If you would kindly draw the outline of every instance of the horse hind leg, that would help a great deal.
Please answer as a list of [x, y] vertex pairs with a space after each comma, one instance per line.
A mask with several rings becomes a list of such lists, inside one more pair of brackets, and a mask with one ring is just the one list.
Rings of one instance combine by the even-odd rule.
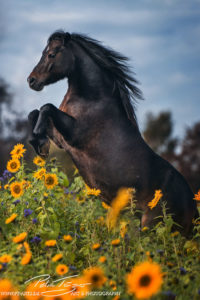
[[49, 140], [45, 134], [39, 135], [35, 135], [34, 132], [33, 133], [35, 127], [38, 120], [39, 114], [39, 110], [34, 110], [28, 115], [29, 127], [29, 136], [28, 140], [29, 142], [32, 146], [37, 154], [44, 158], [45, 158], [48, 156], [49, 152], [50, 144]]
[[153, 210], [155, 211], [148, 210], [144, 212], [141, 218], [141, 226], [142, 228], [145, 227], [153, 228], [158, 222], [162, 221], [163, 217], [162, 209], [159, 207], [158, 207]]

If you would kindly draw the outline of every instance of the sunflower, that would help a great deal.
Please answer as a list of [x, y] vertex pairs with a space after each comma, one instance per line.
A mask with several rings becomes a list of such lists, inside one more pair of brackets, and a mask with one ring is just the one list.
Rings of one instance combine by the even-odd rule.
[[45, 285], [43, 284], [39, 284], [38, 286], [38, 281], [34, 281], [30, 283], [26, 289], [26, 292], [25, 299], [30, 300], [37, 300], [41, 299], [43, 294], [46, 290], [47, 289]]
[[149, 227], [145, 226], [143, 227], [142, 227], [141, 231], [144, 232], [148, 231], [149, 229]]
[[99, 262], [102, 263], [106, 262], [107, 258], [105, 256], [101, 256], [99, 259]]
[[10, 223], [16, 219], [17, 215], [16, 213], [13, 213], [10, 217], [5, 220], [5, 224], [9, 224]]
[[110, 206], [104, 202], [101, 202], [103, 208], [107, 210], [108, 210], [112, 207]]
[[22, 248], [22, 244], [18, 244], [17, 249], [18, 251]]
[[93, 288], [100, 288], [105, 282], [107, 280], [102, 269], [98, 267], [92, 267], [85, 270], [84, 271], [84, 277], [86, 282], [90, 283]]
[[76, 200], [79, 204], [81, 204], [85, 203], [85, 199], [83, 198], [77, 197]]
[[197, 194], [195, 194], [194, 200], [199, 201], [200, 201], [200, 189]]
[[[0, 295], [0, 299], [7, 299], [8, 297], [9, 296], [5, 294], [8, 293], [12, 293], [14, 290], [11, 282], [7, 279], [0, 279], [0, 290], [1, 294]], [[18, 299], [18, 298], [19, 297], [15, 296], [16, 298], [12, 297], [12, 299]]]
[[66, 242], [71, 242], [73, 238], [72, 237], [71, 235], [64, 235], [63, 238]]
[[116, 240], [112, 240], [111, 243], [112, 246], [118, 246], [120, 243], [120, 239], [114, 239]]
[[10, 187], [11, 193], [14, 198], [17, 198], [23, 195], [24, 192], [23, 188], [23, 184], [20, 182], [14, 181], [16, 182], [11, 183]]
[[65, 286], [65, 290], [64, 293], [66, 294], [66, 298], [63, 299], [79, 299], [84, 298], [86, 297], [89, 290], [90, 283], [86, 282], [84, 277], [78, 277], [80, 278], [75, 278], [71, 280], [69, 281], [71, 282], [66, 282]]
[[122, 238], [124, 238], [126, 233], [127, 233], [128, 227], [128, 222], [122, 221], [120, 223], [120, 234]]
[[24, 145], [22, 144], [18, 144], [16, 145], [15, 145], [13, 150], [12, 150], [10, 154], [11, 154], [12, 158], [16, 158], [18, 159], [22, 157], [23, 157], [23, 155], [26, 151], [26, 149], [24, 149]]
[[86, 189], [87, 190], [85, 190], [87, 195], [91, 195], [98, 196], [101, 192], [101, 190], [100, 189], [90, 188], [89, 186], [85, 185]]
[[123, 210], [128, 204], [132, 198], [135, 190], [131, 188], [120, 188], [117, 193], [116, 197], [112, 200], [111, 207], [112, 208], [108, 211], [107, 218], [107, 224], [108, 228], [113, 228], [116, 226], [117, 220], [121, 210]]
[[12, 256], [5, 254], [6, 255], [2, 255], [0, 258], [0, 262], [3, 263], [8, 263], [12, 260]]
[[62, 254], [56, 254], [52, 259], [53, 262], [55, 262], [61, 259], [63, 256]]
[[24, 265], [28, 264], [31, 260], [32, 256], [32, 254], [30, 251], [28, 252], [22, 257], [21, 264]]
[[23, 180], [22, 183], [24, 189], [29, 189], [27, 188], [31, 187], [31, 182], [26, 180]]
[[30, 247], [28, 243], [26, 242], [23, 243], [25, 249], [27, 253], [30, 252]]
[[158, 292], [161, 286], [163, 280], [162, 279], [162, 275], [160, 267], [157, 263], [148, 262], [144, 262], [134, 267], [131, 272], [127, 276], [127, 280], [128, 292], [132, 294], [135, 294], [136, 298], [141, 299], [150, 298], [150, 297]]
[[171, 235], [173, 237], [175, 237], [179, 235], [179, 231], [174, 231], [176, 232], [172, 232]]
[[111, 299], [114, 300], [119, 300], [121, 298], [119, 297], [121, 296], [117, 295], [113, 298]]
[[98, 243], [94, 244], [93, 243], [92, 248], [93, 250], [97, 250], [102, 246]]
[[51, 247], [56, 245], [56, 240], [47, 240], [45, 243], [46, 246]]
[[56, 268], [56, 273], [59, 275], [63, 275], [67, 273], [69, 269], [66, 265], [62, 264], [59, 264]]
[[14, 158], [13, 158], [7, 162], [7, 170], [12, 173], [14, 173], [18, 171], [20, 167], [20, 161], [18, 159]]
[[52, 189], [54, 186], [58, 184], [58, 179], [56, 174], [46, 174], [45, 177], [45, 185], [48, 189]]
[[156, 190], [154, 196], [154, 198], [148, 203], [148, 207], [149, 206], [151, 210], [155, 207], [161, 198], [162, 198], [163, 194], [161, 190]]
[[27, 236], [27, 232], [24, 232], [20, 234], [13, 238], [12, 240], [14, 243], [18, 243], [24, 240]]
[[40, 180], [44, 178], [42, 177], [44, 177], [46, 173], [46, 169], [44, 168], [39, 169], [38, 171], [34, 172], [34, 173], [33, 177]]
[[37, 156], [33, 159], [33, 163], [38, 166], [43, 167], [45, 164], [45, 160], [39, 156]]

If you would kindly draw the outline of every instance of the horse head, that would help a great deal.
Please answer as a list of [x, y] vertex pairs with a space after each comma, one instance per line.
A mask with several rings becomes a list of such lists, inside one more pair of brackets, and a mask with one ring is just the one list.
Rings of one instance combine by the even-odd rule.
[[43, 51], [41, 59], [30, 74], [27, 80], [31, 89], [38, 91], [41, 91], [45, 85], [51, 84], [57, 82], [57, 81], [69, 76], [73, 69], [74, 63], [74, 56], [71, 50], [70, 45], [71, 35], [68, 33], [60, 32], [56, 32], [52, 34], [48, 40], [47, 45]]

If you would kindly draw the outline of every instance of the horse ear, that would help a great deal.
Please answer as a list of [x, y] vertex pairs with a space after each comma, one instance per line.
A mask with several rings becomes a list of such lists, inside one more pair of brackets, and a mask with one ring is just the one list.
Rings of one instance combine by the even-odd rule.
[[67, 43], [71, 38], [71, 37], [70, 33], [66, 32], [64, 38], [64, 42]]

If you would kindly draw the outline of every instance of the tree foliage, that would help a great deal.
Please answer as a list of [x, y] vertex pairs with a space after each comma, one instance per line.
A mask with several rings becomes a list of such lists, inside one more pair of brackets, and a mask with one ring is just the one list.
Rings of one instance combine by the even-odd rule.
[[173, 138], [173, 124], [171, 112], [167, 111], [165, 112], [161, 112], [160, 114], [156, 115], [149, 113], [147, 114], [145, 128], [143, 134], [146, 141], [155, 152], [169, 160], [173, 160], [176, 147], [178, 142], [177, 138]]
[[197, 192], [198, 189], [200, 189], [200, 122], [196, 123], [192, 126], [193, 127], [187, 129], [184, 137], [182, 143], [181, 151], [177, 157], [177, 166], [180, 171], [185, 177], [190, 184], [194, 191]]

